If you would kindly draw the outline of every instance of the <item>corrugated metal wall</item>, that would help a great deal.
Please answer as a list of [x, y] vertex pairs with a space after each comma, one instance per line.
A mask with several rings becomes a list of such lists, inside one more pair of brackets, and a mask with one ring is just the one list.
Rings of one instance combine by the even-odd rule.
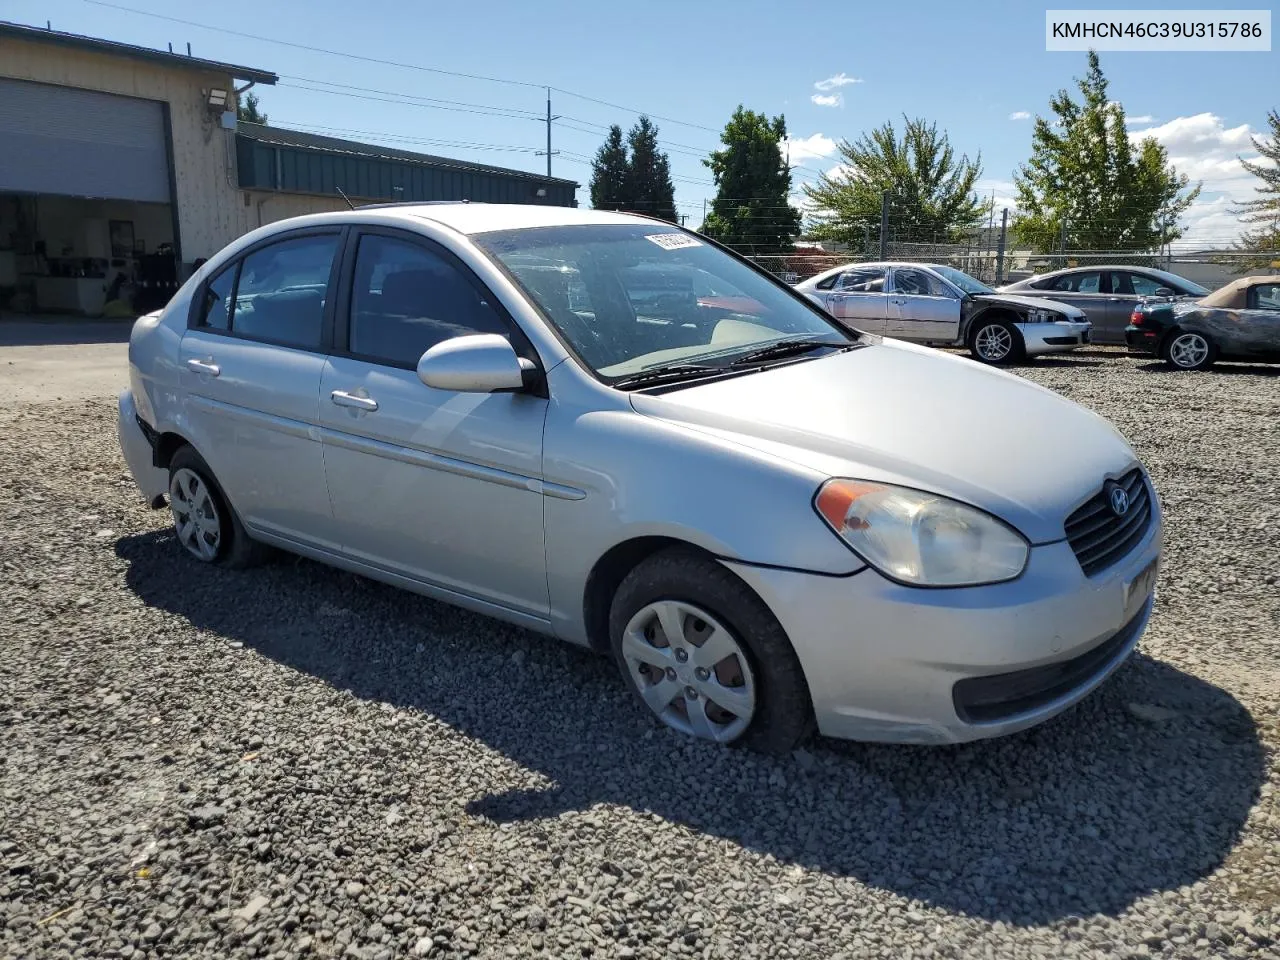
[[[337, 196], [339, 188], [353, 199], [387, 201], [471, 200], [475, 202], [544, 204], [574, 206], [575, 190], [571, 184], [377, 157], [347, 156], [287, 145], [274, 144], [237, 135], [238, 182], [242, 188]], [[536, 196], [539, 188], [546, 189], [546, 197]]]

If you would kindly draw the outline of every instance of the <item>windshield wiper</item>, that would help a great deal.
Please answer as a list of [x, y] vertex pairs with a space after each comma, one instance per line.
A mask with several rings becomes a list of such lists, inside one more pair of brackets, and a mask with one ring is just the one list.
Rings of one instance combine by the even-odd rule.
[[703, 364], [682, 363], [657, 367], [613, 381], [612, 386], [621, 389], [626, 389], [643, 386], [651, 386], [704, 377], [711, 374], [726, 374], [726, 367]]
[[729, 365], [735, 367], [746, 365], [761, 361], [799, 355], [823, 348], [848, 349], [856, 346], [854, 342], [805, 339], [785, 339], [773, 343], [735, 358]]

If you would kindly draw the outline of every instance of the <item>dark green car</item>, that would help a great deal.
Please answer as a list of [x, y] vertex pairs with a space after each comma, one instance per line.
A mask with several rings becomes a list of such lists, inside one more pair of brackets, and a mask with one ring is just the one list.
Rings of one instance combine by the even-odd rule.
[[1205, 297], [1193, 301], [1151, 300], [1140, 303], [1132, 312], [1125, 336], [1129, 351], [1159, 357], [1177, 370], [1205, 370], [1219, 360], [1264, 363], [1280, 363], [1280, 275], [1242, 278]]

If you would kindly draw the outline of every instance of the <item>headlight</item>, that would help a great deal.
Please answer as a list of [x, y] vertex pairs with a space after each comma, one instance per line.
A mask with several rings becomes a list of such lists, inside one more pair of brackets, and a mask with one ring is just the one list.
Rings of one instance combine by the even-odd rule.
[[991, 515], [948, 498], [908, 488], [846, 479], [830, 479], [820, 488], [814, 502], [817, 511], [831, 527], [860, 557], [890, 579], [913, 586], [955, 587], [995, 583], [1018, 577], [1026, 567], [1030, 546], [1020, 534]]
[[1034, 309], [1028, 312], [1028, 322], [1035, 323], [1043, 323], [1052, 322], [1056, 319], [1056, 315], [1049, 311], [1041, 309]]

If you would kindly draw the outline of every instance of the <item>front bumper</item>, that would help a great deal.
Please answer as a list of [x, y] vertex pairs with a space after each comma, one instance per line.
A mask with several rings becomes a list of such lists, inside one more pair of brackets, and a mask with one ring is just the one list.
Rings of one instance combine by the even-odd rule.
[[1077, 322], [1020, 323], [1016, 325], [1022, 335], [1028, 356], [1066, 352], [1091, 343], [1091, 323], [1086, 320]]
[[140, 491], [147, 502], [153, 504], [168, 491], [168, 476], [166, 471], [153, 465], [153, 449], [141, 427], [132, 393], [127, 387], [118, 397], [118, 420], [117, 429], [121, 450], [131, 473]]
[[[1123, 560], [1093, 578], [1086, 578], [1066, 541], [1033, 547], [1026, 572], [1014, 582], [974, 588], [924, 589], [896, 585], [870, 569], [845, 578], [727, 563], [772, 609], [791, 639], [807, 679], [821, 733], [847, 739], [929, 744], [954, 743], [1005, 735], [1039, 724], [1075, 704], [1095, 689], [1133, 652], [1151, 614], [1155, 593], [1131, 593], [1128, 588], [1160, 555], [1162, 522], [1157, 508], [1145, 537]], [[967, 710], [963, 702], [973, 689], [1001, 691], [1010, 691], [999, 710]], [[1027, 686], [1036, 684], [1036, 696], [1025, 696]]]

